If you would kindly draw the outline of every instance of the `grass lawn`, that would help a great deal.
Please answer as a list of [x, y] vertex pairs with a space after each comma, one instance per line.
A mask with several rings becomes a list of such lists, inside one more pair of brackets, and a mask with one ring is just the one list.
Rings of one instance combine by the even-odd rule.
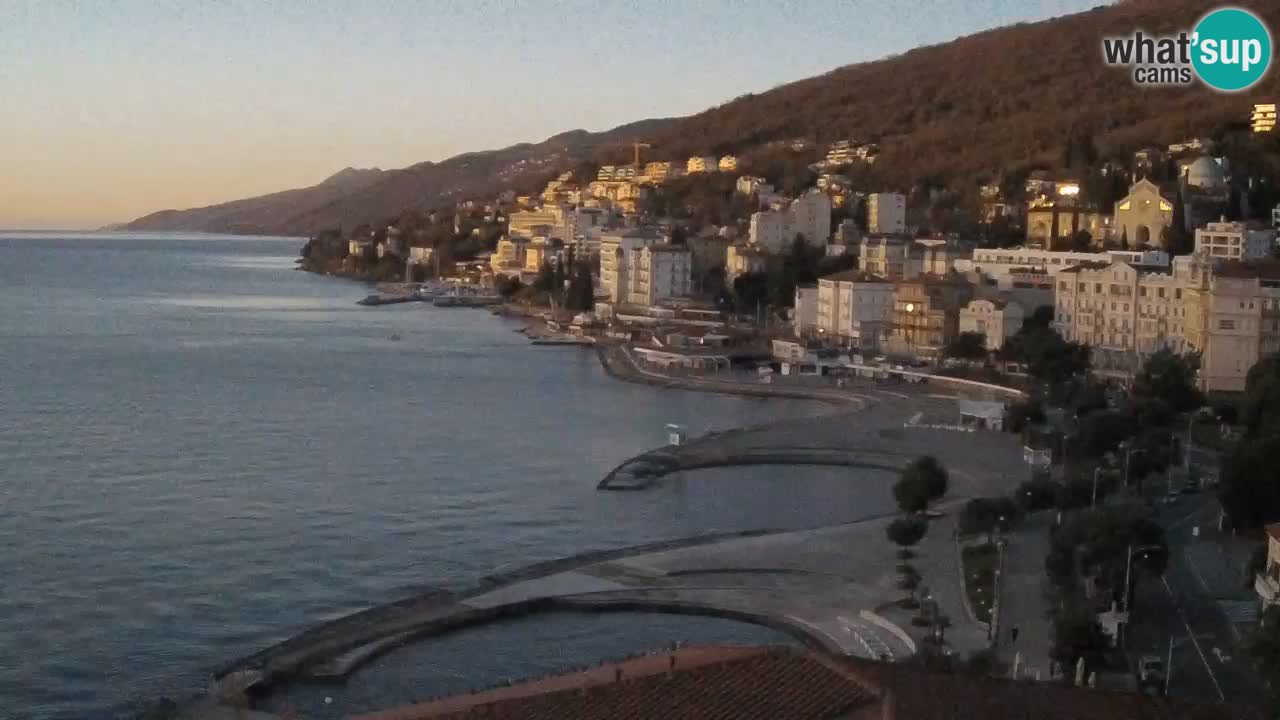
[[988, 624], [991, 620], [991, 607], [994, 596], [994, 577], [997, 558], [997, 548], [992, 542], [962, 547], [962, 565], [965, 591], [970, 605], [977, 619]]

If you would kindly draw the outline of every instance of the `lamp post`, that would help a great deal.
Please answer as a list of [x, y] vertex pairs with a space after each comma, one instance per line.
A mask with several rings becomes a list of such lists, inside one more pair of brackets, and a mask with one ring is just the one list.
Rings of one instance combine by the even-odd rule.
[[1125, 460], [1125, 465], [1124, 484], [1127, 490], [1130, 484], [1130, 475], [1131, 461], [1132, 457], [1135, 453], [1140, 454], [1145, 454], [1146, 450], [1142, 448], [1137, 448], [1129, 447], [1126, 449]]
[[1184, 444], [1184, 471], [1188, 480], [1190, 479], [1190, 469], [1193, 423], [1200, 417], [1206, 414], [1213, 414], [1208, 408], [1201, 407], [1193, 411], [1189, 414], [1187, 427], [1186, 440]]
[[1098, 484], [1101, 471], [1101, 467], [1097, 467], [1094, 469], [1092, 486], [1091, 503], [1090, 507], [1092, 508], [1096, 506]]

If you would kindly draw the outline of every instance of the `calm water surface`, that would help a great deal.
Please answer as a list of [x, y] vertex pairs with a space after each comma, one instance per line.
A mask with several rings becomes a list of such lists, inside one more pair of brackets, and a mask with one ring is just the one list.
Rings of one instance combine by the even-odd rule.
[[[810, 526], [886, 512], [892, 502], [881, 484], [858, 483], [840, 469], [705, 471], [652, 493], [597, 493], [594, 484], [619, 460], [664, 442], [663, 424], [680, 421], [696, 432], [827, 411], [817, 404], [713, 396], [640, 386], [609, 380], [591, 353], [574, 348], [533, 348], [513, 330], [520, 324], [476, 310], [437, 309], [415, 304], [374, 309], [355, 306], [366, 287], [292, 270], [300, 240], [186, 236], [0, 235], [0, 590], [0, 714], [26, 718], [108, 717], [156, 695], [197, 692], [212, 667], [325, 619], [432, 586], [458, 586], [492, 570], [588, 550], [725, 530]], [[754, 642], [778, 637], [760, 628], [695, 618], [560, 615], [461, 634], [430, 648], [410, 648], [375, 665], [351, 692], [355, 707], [392, 685], [411, 698], [455, 691], [684, 639]]]

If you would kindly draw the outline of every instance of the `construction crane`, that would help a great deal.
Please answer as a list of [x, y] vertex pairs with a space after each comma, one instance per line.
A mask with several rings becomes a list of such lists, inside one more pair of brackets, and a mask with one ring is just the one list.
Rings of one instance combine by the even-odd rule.
[[634, 159], [633, 164], [638, 174], [640, 165], [640, 154], [642, 149], [647, 149], [652, 147], [649, 143], [633, 142], [632, 145], [634, 152]]

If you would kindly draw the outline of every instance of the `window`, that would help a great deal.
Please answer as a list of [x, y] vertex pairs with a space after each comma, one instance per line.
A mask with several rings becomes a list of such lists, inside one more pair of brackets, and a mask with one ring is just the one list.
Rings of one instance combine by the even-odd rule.
[[1175, 291], [1175, 299], [1181, 299], [1182, 297], [1182, 289], [1180, 288], [1176, 288]]
[[1100, 283], [1095, 283], [1094, 290], [1095, 293], [1101, 294], [1102, 292], [1102, 284]]
[[1234, 320], [1220, 319], [1218, 325], [1218, 330], [1235, 330], [1235, 325]]
[[1146, 297], [1147, 295], [1147, 288], [1145, 287], [1140, 287], [1139, 290], [1139, 296], [1142, 297]]
[[1157, 289], [1157, 297], [1162, 298], [1166, 297], [1165, 296], [1165, 288], [1162, 287]]

